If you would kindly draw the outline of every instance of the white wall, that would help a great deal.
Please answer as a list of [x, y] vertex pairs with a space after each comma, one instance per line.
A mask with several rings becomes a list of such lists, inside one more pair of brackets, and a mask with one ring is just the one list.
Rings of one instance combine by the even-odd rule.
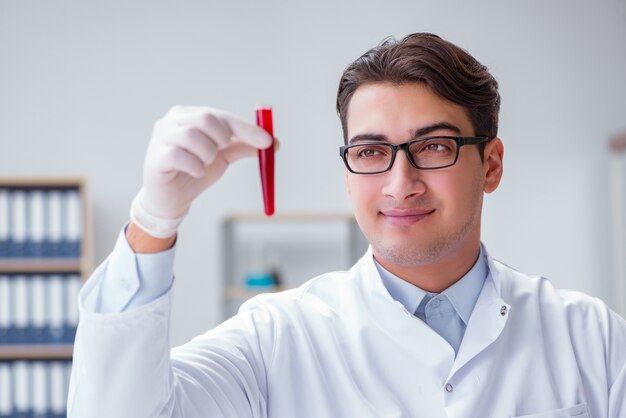
[[[274, 105], [276, 133], [283, 143], [277, 158], [277, 207], [279, 211], [350, 211], [343, 187], [343, 169], [335, 148], [341, 144], [341, 130], [333, 108], [339, 74], [350, 61], [388, 35], [402, 36], [415, 31], [433, 31], [465, 48], [490, 68], [500, 83], [503, 100], [500, 132], [506, 146], [505, 175], [501, 188], [487, 199], [484, 218], [484, 240], [494, 256], [523, 271], [546, 275], [561, 287], [577, 288], [612, 302], [607, 139], [625, 128], [626, 68], [626, 5], [623, 0], [413, 1], [364, 2], [359, 0], [302, 2], [288, 1], [103, 1], [97, 3], [74, 0], [43, 1], [1, 0], [0, 5], [0, 175], [79, 174], [88, 177], [94, 207], [97, 261], [104, 260], [127, 217], [128, 205], [140, 185], [143, 155], [155, 120], [175, 104], [211, 105], [233, 111], [253, 120], [253, 106], [264, 102]], [[220, 182], [196, 203], [181, 232], [178, 247], [176, 297], [173, 316], [173, 344], [178, 344], [218, 323], [220, 306], [218, 221], [228, 212], [262, 210], [256, 161], [250, 160], [234, 166]]]

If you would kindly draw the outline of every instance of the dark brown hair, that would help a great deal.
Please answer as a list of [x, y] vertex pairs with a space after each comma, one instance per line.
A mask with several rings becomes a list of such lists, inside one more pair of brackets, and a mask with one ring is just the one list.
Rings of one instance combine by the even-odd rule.
[[465, 108], [473, 125], [476, 136], [486, 136], [492, 138], [497, 136], [500, 101], [497, 82], [487, 69], [464, 50], [434, 34], [426, 33], [415, 33], [407, 36], [400, 41], [390, 38], [368, 51], [348, 66], [341, 77], [337, 97], [337, 111], [341, 121], [345, 142], [347, 142], [347, 113], [350, 100], [357, 88], [364, 84], [383, 82], [402, 84], [417, 82], [426, 84], [438, 95]]

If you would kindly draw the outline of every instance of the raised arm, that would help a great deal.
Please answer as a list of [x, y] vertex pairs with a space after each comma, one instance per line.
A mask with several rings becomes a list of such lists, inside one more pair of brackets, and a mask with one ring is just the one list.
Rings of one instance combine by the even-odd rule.
[[171, 360], [169, 334], [173, 249], [178, 227], [188, 212], [193, 200], [219, 179], [231, 163], [242, 157], [256, 155], [258, 149], [268, 147], [273, 140], [264, 130], [231, 114], [219, 110], [200, 107], [175, 107], [155, 124], [145, 160], [142, 187], [131, 205], [131, 221], [108, 259], [97, 268], [82, 290], [79, 301], [81, 312], [76, 340], [68, 406], [68, 418], [130, 417], [137, 418], [206, 416], [210, 410], [238, 416], [255, 415], [263, 403], [259, 383], [264, 370], [258, 346], [250, 326], [252, 319], [230, 325], [231, 337], [217, 339], [217, 347], [229, 346], [230, 356], [208, 352], [199, 357], [195, 355]]

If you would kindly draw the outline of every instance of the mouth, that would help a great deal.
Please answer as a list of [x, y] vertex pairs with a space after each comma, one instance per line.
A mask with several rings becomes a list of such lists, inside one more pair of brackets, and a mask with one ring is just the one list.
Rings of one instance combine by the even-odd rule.
[[410, 225], [418, 222], [422, 220], [430, 215], [435, 212], [435, 209], [389, 209], [380, 211], [380, 214], [383, 216], [384, 220], [394, 225]]

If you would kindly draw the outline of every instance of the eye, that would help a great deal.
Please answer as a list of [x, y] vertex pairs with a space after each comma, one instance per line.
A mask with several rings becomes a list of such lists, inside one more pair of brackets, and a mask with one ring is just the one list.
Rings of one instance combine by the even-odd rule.
[[370, 148], [361, 148], [358, 153], [358, 156], [361, 157], [372, 157], [380, 154], [380, 151], [376, 149]]
[[390, 152], [387, 146], [381, 145], [364, 145], [355, 147], [354, 151], [357, 158], [372, 158], [381, 157], [386, 155]]
[[422, 149], [426, 151], [439, 152], [448, 151], [449, 147], [445, 144], [441, 143], [429, 143]]
[[421, 152], [432, 154], [440, 154], [454, 152], [456, 144], [452, 139], [436, 137], [421, 143], [420, 142], [416, 143], [416, 148], [413, 150], [423, 153]]

